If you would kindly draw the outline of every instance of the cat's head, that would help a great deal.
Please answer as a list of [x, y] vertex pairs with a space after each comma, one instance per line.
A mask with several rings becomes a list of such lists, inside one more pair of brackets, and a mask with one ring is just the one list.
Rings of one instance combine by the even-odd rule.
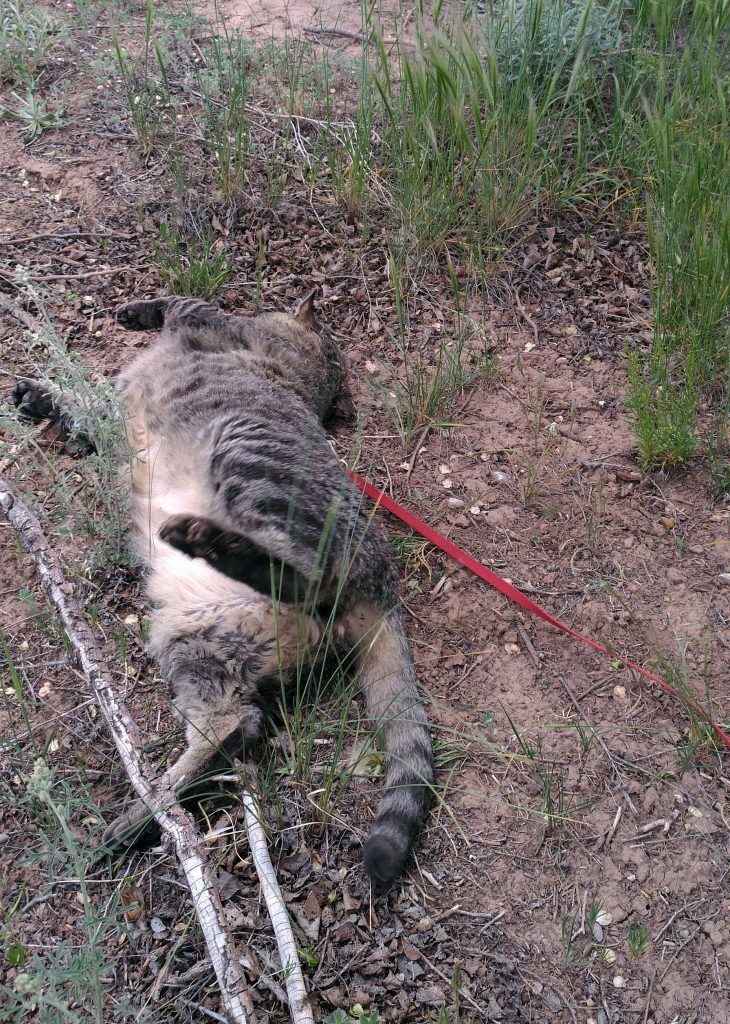
[[300, 301], [293, 313], [289, 315], [280, 313], [260, 314], [258, 323], [277, 335], [280, 342], [296, 360], [295, 372], [301, 371], [308, 404], [312, 405], [322, 420], [326, 421], [336, 416], [349, 416], [354, 412], [347, 388], [347, 365], [345, 355], [326, 328], [317, 318], [314, 303], [316, 291], [312, 292]]

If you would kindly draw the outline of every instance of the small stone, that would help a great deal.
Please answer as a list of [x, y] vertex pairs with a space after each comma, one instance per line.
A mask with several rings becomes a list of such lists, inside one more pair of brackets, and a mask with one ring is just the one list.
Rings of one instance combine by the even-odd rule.
[[607, 910], [601, 910], [596, 918], [596, 923], [605, 928], [609, 926], [613, 921], [613, 917], [611, 913]]
[[453, 482], [451, 479], [447, 478], [442, 481], [443, 488], [450, 489], [453, 487]]
[[450, 473], [451, 469], [449, 465], [445, 464], [441, 464], [439, 467], [439, 471], [442, 475], [446, 475]]
[[498, 483], [503, 483], [508, 482], [510, 478], [509, 474], [502, 471], [496, 470], [492, 470], [490, 475], [493, 480]]
[[615, 988], [620, 989], [626, 987], [626, 979], [620, 975], [615, 975], [613, 979], [612, 983]]
[[504, 648], [505, 652], [511, 655], [519, 654], [520, 650], [519, 646], [515, 643], [505, 643]]
[[617, 955], [614, 950], [610, 949], [605, 949], [603, 953], [603, 958], [606, 963], [611, 964], [615, 962], [617, 958]]
[[443, 991], [435, 986], [430, 986], [418, 990], [415, 995], [415, 1001], [417, 1005], [421, 1006], [425, 1005], [437, 1007], [446, 1005], [446, 997]]
[[556, 992], [547, 985], [542, 993], [542, 997], [545, 1003], [552, 1012], [559, 1012], [562, 1008], [562, 1001]]
[[419, 921], [417, 926], [417, 930], [422, 933], [426, 932], [430, 930], [432, 926], [432, 920], [427, 916], [423, 916]]
[[617, 685], [613, 689], [613, 695], [618, 699], [626, 699], [626, 690], [624, 686]]
[[447, 499], [447, 504], [452, 508], [456, 509], [463, 508], [466, 503], [462, 500], [452, 496]]
[[470, 507], [469, 511], [471, 515], [475, 515], [473, 516], [479, 515], [481, 511], [480, 507], [475, 505], [475, 506]]
[[593, 936], [595, 941], [602, 944], [604, 937], [604, 931], [600, 924], [596, 922], [593, 928]]

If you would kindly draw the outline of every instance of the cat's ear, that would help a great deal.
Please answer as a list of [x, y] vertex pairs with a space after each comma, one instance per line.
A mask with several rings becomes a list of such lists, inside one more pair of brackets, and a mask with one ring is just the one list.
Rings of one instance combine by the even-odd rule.
[[316, 319], [314, 305], [314, 299], [317, 294], [317, 289], [314, 289], [300, 302], [294, 314], [293, 319], [308, 329], [313, 330], [316, 325]]

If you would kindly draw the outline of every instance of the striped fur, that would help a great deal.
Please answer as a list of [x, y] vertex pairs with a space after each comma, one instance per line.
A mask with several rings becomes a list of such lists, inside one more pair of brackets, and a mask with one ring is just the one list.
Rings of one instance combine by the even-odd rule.
[[[153, 607], [150, 647], [173, 689], [175, 705], [186, 722], [188, 747], [164, 780], [176, 789], [201, 774], [218, 747], [254, 743], [262, 730], [265, 699], [278, 692], [280, 673], [291, 673], [303, 656], [312, 658], [321, 634], [318, 615], [303, 613], [305, 595], [315, 594], [317, 604], [337, 606], [337, 632], [356, 653], [369, 715], [386, 751], [385, 791], [365, 848], [365, 865], [374, 882], [385, 887], [402, 871], [419, 833], [429, 804], [433, 770], [431, 739], [399, 610], [397, 578], [388, 546], [335, 457], [321, 426], [345, 387], [345, 361], [332, 339], [315, 321], [310, 298], [293, 316], [228, 317], [196, 299], [157, 299], [132, 302], [117, 311], [118, 322], [130, 329], [160, 329], [158, 340], [123, 371], [119, 381], [129, 418], [127, 432], [138, 457], [132, 472], [132, 511], [137, 552], [149, 568], [148, 591]], [[147, 813], [135, 803], [108, 830], [111, 839], [129, 832]], [[283, 601], [275, 613], [271, 598], [272, 572]], [[31, 406], [26, 388], [21, 401]]]

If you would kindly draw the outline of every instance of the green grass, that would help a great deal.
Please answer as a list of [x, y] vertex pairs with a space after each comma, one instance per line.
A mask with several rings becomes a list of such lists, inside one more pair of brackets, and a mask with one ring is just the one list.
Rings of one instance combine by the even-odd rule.
[[635, 958], [639, 957], [645, 952], [648, 947], [650, 939], [650, 931], [645, 923], [629, 922], [627, 940], [630, 955]]
[[198, 234], [190, 232], [187, 239], [183, 239], [175, 223], [163, 222], [160, 226], [160, 242], [154, 245], [156, 263], [167, 288], [174, 294], [194, 295], [204, 299], [210, 298], [222, 288], [231, 275], [233, 268], [225, 250], [219, 250], [207, 230], [203, 228]]
[[[493, 13], [433, 29], [422, 19], [417, 22], [418, 45], [415, 52], [402, 45], [393, 55], [376, 33], [377, 57], [373, 80], [384, 118], [384, 138], [378, 154], [379, 169], [406, 248], [420, 252], [447, 249], [481, 277], [490, 273], [519, 228], [528, 218], [559, 205], [576, 205], [594, 190], [596, 153], [589, 153], [585, 133], [592, 114], [598, 132], [604, 132], [602, 94], [608, 83], [610, 67], [606, 54], [620, 41], [615, 6], [529, 0], [516, 11], [508, 4]], [[596, 136], [595, 147], [603, 156], [604, 192], [613, 186], [613, 154], [604, 154], [605, 140]]]
[[120, 85], [126, 100], [131, 122], [143, 156], [148, 160], [160, 139], [167, 124], [169, 134], [174, 134], [174, 120], [166, 117], [167, 109], [170, 105], [170, 92], [165, 55], [159, 41], [153, 40], [154, 24], [154, 0], [147, 0], [144, 41], [141, 56], [132, 60], [122, 47], [116, 32], [112, 32], [112, 43], [120, 75]]
[[214, 38], [207, 51], [206, 69], [196, 72], [196, 79], [202, 98], [204, 136], [208, 140], [209, 156], [217, 183], [224, 195], [241, 198], [247, 181], [250, 134], [246, 106], [250, 88], [247, 66], [250, 54], [240, 37], [232, 37], [223, 24], [223, 38]]
[[[524, 4], [498, 6], [485, 16], [434, 29], [418, 21], [416, 50], [396, 46], [394, 56], [375, 32], [376, 67], [363, 84], [379, 99], [374, 121], [382, 127], [382, 143], [365, 154], [359, 141], [358, 168], [370, 168], [370, 186], [357, 188], [364, 202], [385, 207], [397, 226], [396, 237], [410, 264], [430, 253], [447, 252], [482, 283], [498, 270], [519, 228], [528, 219], [565, 207], [593, 216], [611, 208], [613, 219], [638, 214], [648, 221], [655, 337], [648, 350], [634, 347], [629, 356], [629, 400], [640, 457], [646, 466], [684, 466], [709, 443], [714, 445], [714, 477], [725, 478], [730, 357], [727, 302], [730, 295], [730, 213], [726, 185], [730, 148], [727, 120], [729, 6], [721, 0], [629, 4], [583, 0], [526, 0]], [[419, 399], [424, 386], [417, 366], [413, 389]], [[414, 404], [407, 387], [404, 402]], [[449, 366], [436, 371], [448, 377]]]
[[653, 39], [658, 52], [642, 86], [642, 117], [636, 128], [638, 160], [633, 172], [646, 182], [646, 211], [653, 268], [654, 339], [649, 351], [635, 351], [629, 360], [630, 396], [639, 451], [646, 466], [684, 465], [696, 454], [702, 433], [715, 451], [715, 464], [727, 461], [727, 406], [730, 389], [730, 338], [728, 314], [730, 293], [730, 212], [727, 201], [727, 169], [730, 164], [730, 133], [728, 129], [728, 33], [730, 8], [719, 0], [698, 3], [641, 4], [639, 12], [648, 40]]
[[415, 346], [410, 327], [410, 319], [403, 281], [397, 258], [393, 256], [390, 261], [390, 271], [398, 318], [398, 363], [391, 363], [385, 383], [373, 383], [404, 446], [408, 447], [415, 437], [432, 428], [450, 428], [460, 399], [465, 389], [494, 374], [496, 362], [489, 348], [487, 337], [460, 307], [460, 293], [453, 266], [449, 264], [455, 307], [452, 326], [444, 323], [430, 352]]

